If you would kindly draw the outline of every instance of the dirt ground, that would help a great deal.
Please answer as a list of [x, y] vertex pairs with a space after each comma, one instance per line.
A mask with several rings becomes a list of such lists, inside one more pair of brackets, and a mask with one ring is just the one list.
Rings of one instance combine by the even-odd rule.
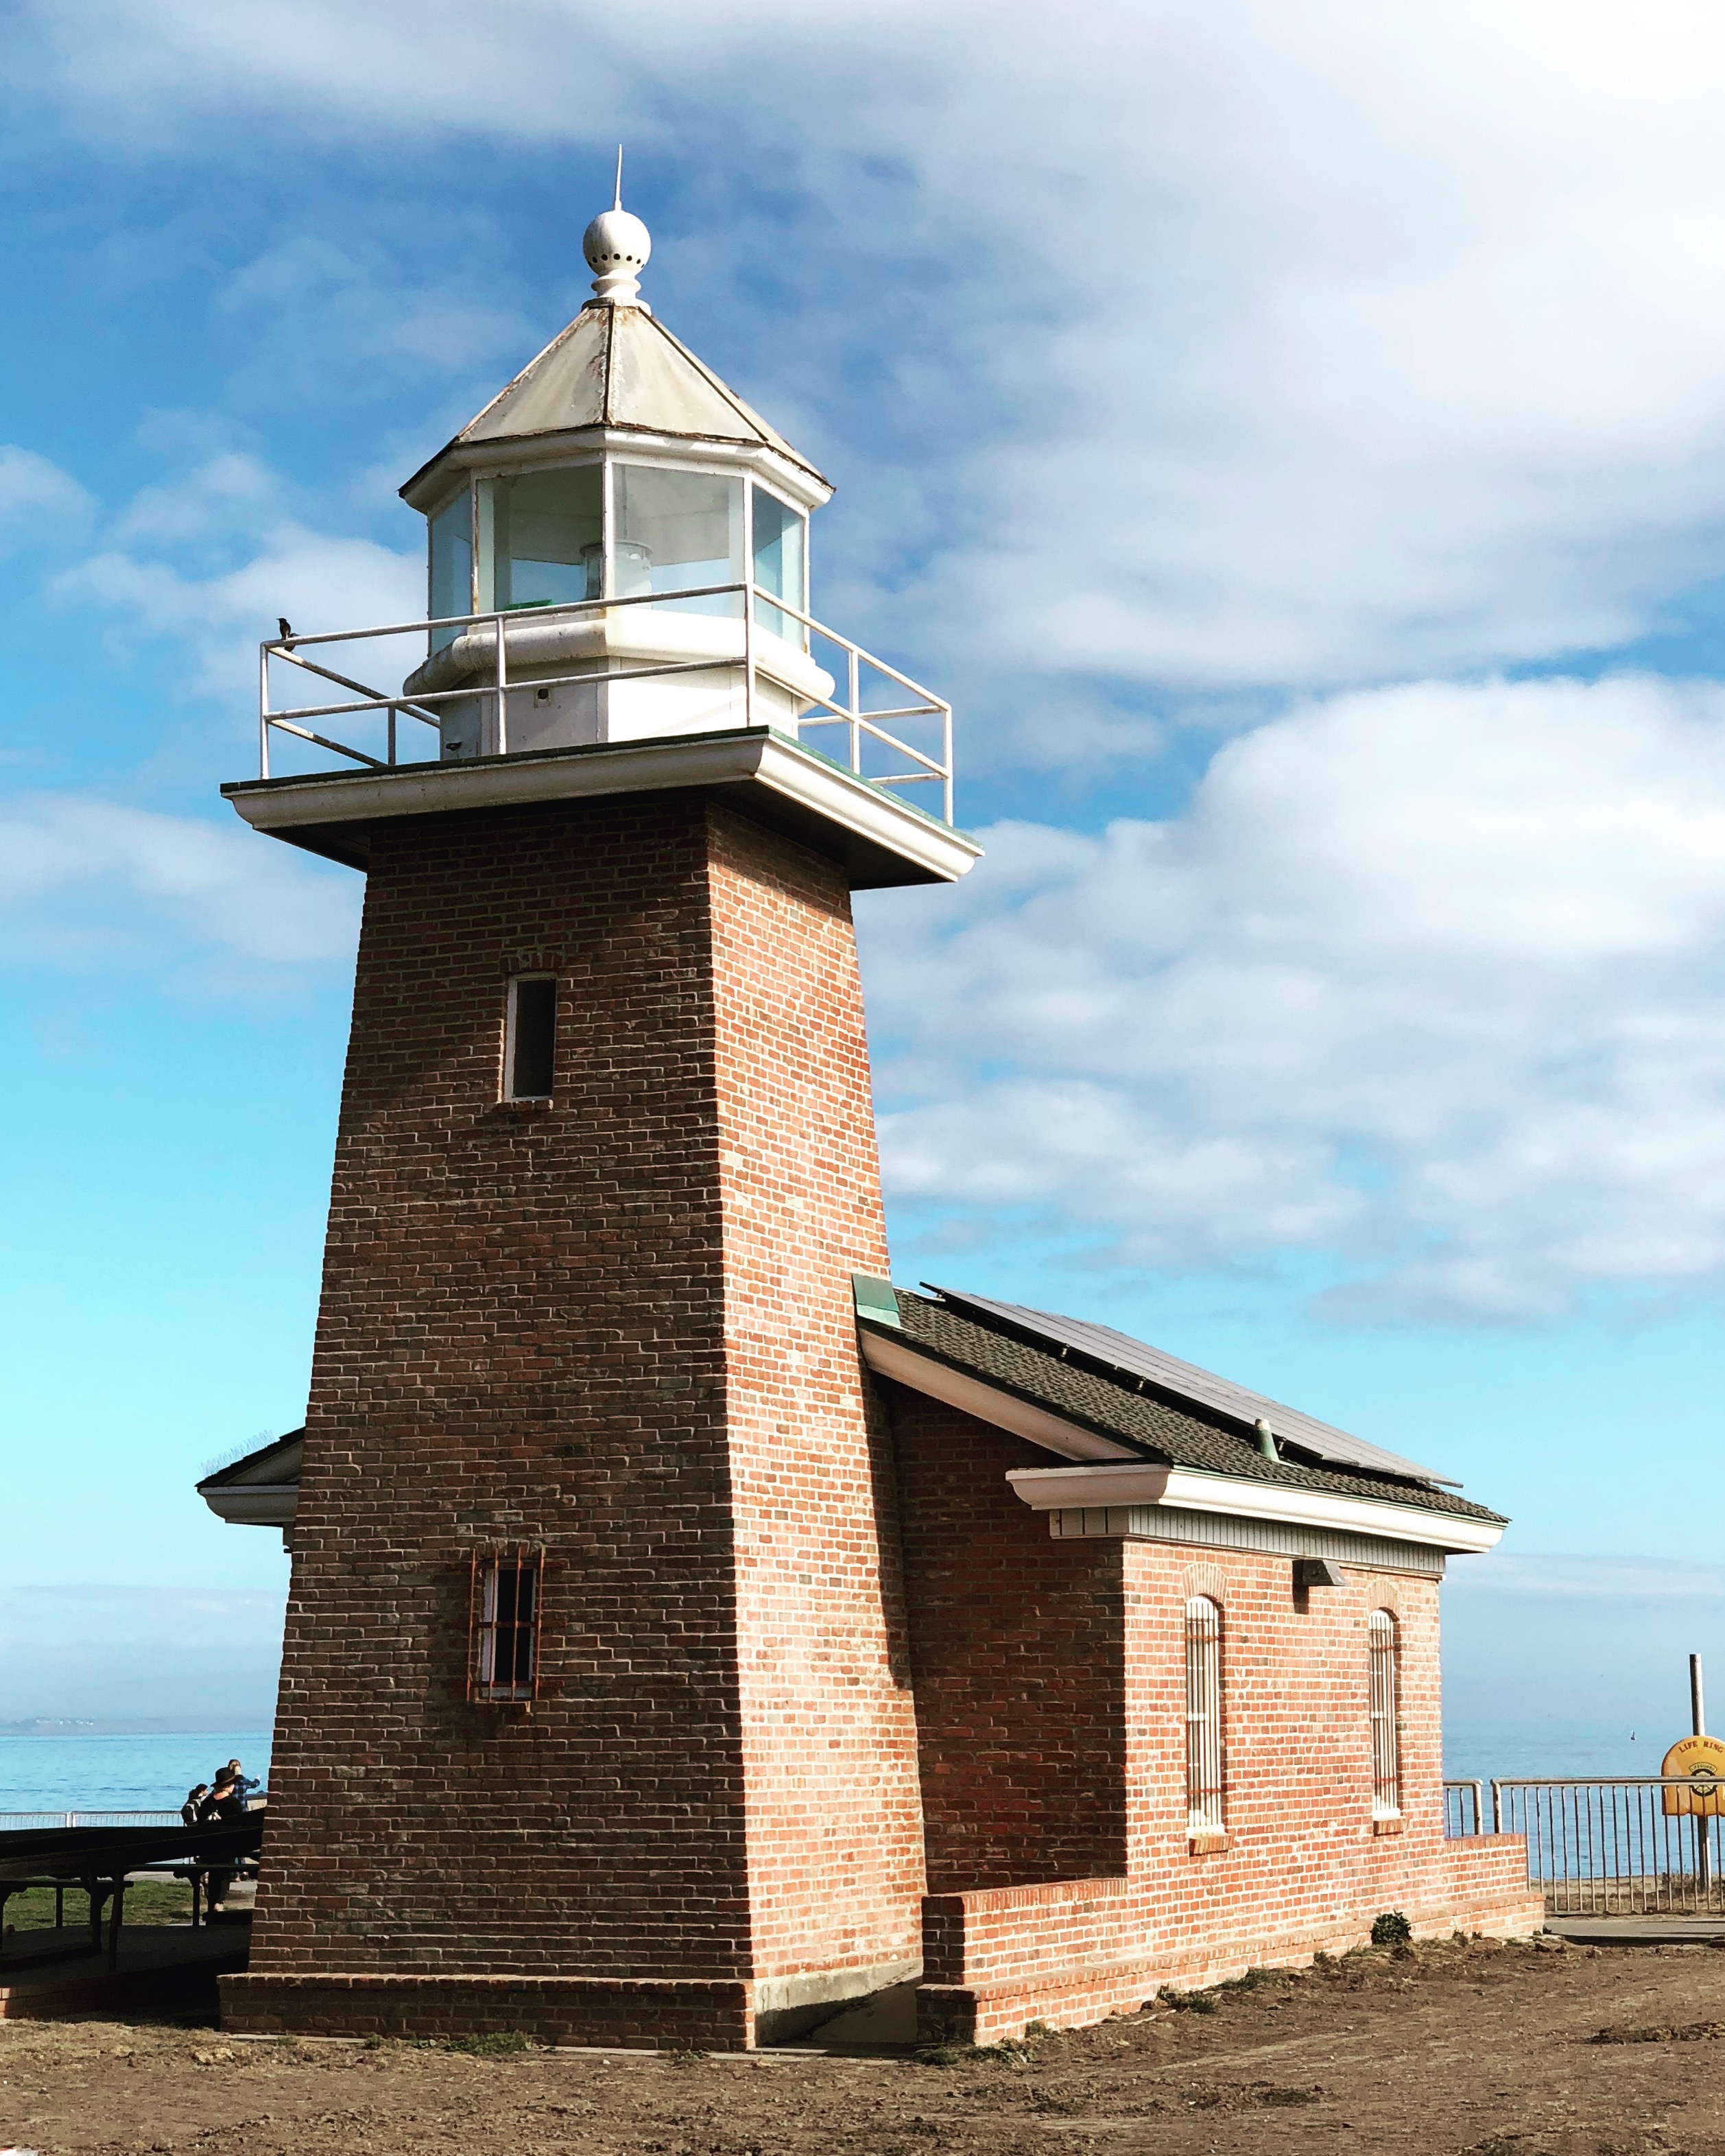
[[1414, 2149], [1458, 2156], [1725, 2156], [1725, 1952], [1704, 1947], [1603, 1949], [1477, 1943], [1366, 1952], [1299, 1974], [1266, 1976], [1081, 2031], [1034, 2037], [1022, 2046], [896, 2058], [785, 2054], [727, 2058], [239, 2039], [186, 2021], [0, 2022], [0, 2141], [50, 2156], [170, 2152], [182, 2156], [404, 2156], [457, 2150], [487, 2156], [1056, 2156], [1064, 2150], [1180, 2156], [1280, 2145], [1307, 2152]]

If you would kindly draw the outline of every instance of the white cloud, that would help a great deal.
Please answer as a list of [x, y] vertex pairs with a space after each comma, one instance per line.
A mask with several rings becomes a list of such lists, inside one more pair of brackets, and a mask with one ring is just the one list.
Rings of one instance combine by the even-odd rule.
[[264, 522], [281, 521], [283, 489], [275, 475], [254, 453], [227, 448], [206, 457], [177, 481], [146, 486], [139, 491], [113, 525], [109, 537], [118, 543], [164, 547], [193, 544], [201, 548], [248, 536]]
[[1304, 706], [1226, 745], [1178, 819], [1116, 824], [1096, 837], [1012, 824], [985, 834], [991, 858], [951, 894], [904, 893], [865, 901], [871, 1012], [885, 1042], [885, 1158], [901, 1196], [976, 1221], [1035, 1220], [1105, 1243], [1122, 1263], [1163, 1267], [1300, 1251], [1341, 1263], [1353, 1281], [1340, 1305], [1524, 1319], [1556, 1312], [1595, 1286], [1664, 1291], [1714, 1281], [1725, 1268], [1725, 688], [1623, 678], [1361, 691]]
[[[255, 696], [257, 647], [285, 614], [303, 634], [424, 618], [424, 562], [369, 540], [311, 531], [292, 513], [280, 477], [251, 453], [228, 449], [208, 456], [174, 482], [143, 488], [112, 524], [102, 550], [57, 573], [48, 587], [56, 602], [88, 613], [115, 641], [168, 639], [184, 644], [193, 660], [185, 685], [200, 693], [249, 701]], [[311, 657], [386, 689], [394, 687], [424, 654], [424, 632], [418, 637], [341, 647]], [[303, 675], [290, 675], [293, 704], [336, 701], [344, 694]], [[286, 689], [276, 684], [277, 706]]]
[[[856, 603], [905, 579], [912, 551], [933, 555], [923, 594], [874, 604], [870, 634], [920, 639], [1018, 722], [1027, 753], [1065, 754], [1023, 716], [1056, 677], [1165, 689], [1371, 680], [1615, 644], [1652, 627], [1712, 567], [1725, 484], [1725, 180], [1716, 119], [1725, 84], [1725, 22], [1681, 0], [1579, 11], [1552, 0], [1455, 0], [1386, 11], [1337, 0], [1292, 11], [1263, 0], [1093, 8], [1079, 23], [1023, 0], [937, 9], [752, 0], [710, 16], [648, 0], [619, 18], [571, 0], [510, 0], [486, 12], [485, 65], [473, 66], [471, 12], [445, 0], [217, 6], [213, 0], [58, 0], [33, 16], [48, 88], [126, 134], [264, 114], [301, 128], [443, 141], [459, 160], [480, 130], [531, 141], [665, 143], [714, 184], [688, 190], [714, 295], [766, 261], [786, 281], [781, 322], [762, 321], [752, 388], [783, 383], [839, 424], [845, 373], [916, 433], [869, 484], [896, 508], [872, 564], [850, 560]], [[294, 242], [248, 274], [250, 286], [348, 292], [345, 269]], [[774, 188], [745, 204], [726, 178], [771, 149]]]
[[[335, 383], [351, 401], [371, 382], [379, 394], [395, 390], [405, 376], [459, 374], [531, 346], [532, 329], [514, 310], [478, 297], [470, 280], [454, 278], [421, 287], [404, 284], [375, 245], [343, 247], [314, 234], [300, 234], [268, 249], [232, 276], [218, 302], [228, 315], [266, 318], [270, 334], [258, 342], [239, 385], [253, 392], [287, 388], [304, 395], [326, 394]], [[467, 235], [465, 253], [478, 235]]]
[[1626, 1602], [1652, 1600], [1716, 1602], [1725, 1609], [1725, 1566], [1640, 1556], [1529, 1554], [1499, 1551], [1484, 1565], [1458, 1563], [1449, 1571], [1446, 1599], [1505, 1598]]
[[43, 456], [17, 445], [0, 444], [0, 557], [78, 537], [88, 526], [94, 510], [91, 497], [78, 482]]
[[282, 845], [264, 842], [236, 822], [228, 827], [82, 796], [41, 793], [0, 800], [0, 918], [8, 960], [84, 967], [186, 968], [205, 961], [277, 967], [324, 966], [351, 954], [358, 924], [358, 880], [345, 871], [328, 870]]

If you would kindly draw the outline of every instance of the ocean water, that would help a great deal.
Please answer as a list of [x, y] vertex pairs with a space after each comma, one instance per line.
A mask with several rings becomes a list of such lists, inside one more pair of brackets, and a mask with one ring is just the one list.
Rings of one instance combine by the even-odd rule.
[[1658, 1775], [1665, 1750], [1687, 1731], [1663, 1722], [1655, 1728], [1543, 1718], [1519, 1721], [1445, 1720], [1444, 1751], [1445, 1778], [1483, 1780], [1514, 1778], [1576, 1779]]
[[267, 1783], [270, 1743], [268, 1732], [225, 1729], [186, 1734], [0, 1734], [0, 1813], [53, 1810], [177, 1810], [189, 1789], [237, 1755], [247, 1774]]

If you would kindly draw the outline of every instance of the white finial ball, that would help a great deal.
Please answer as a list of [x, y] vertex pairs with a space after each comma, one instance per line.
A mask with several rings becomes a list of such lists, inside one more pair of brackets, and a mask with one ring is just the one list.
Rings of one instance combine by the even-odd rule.
[[638, 274], [651, 254], [651, 237], [644, 222], [629, 212], [614, 207], [596, 216], [587, 228], [583, 243], [586, 262], [595, 273], [593, 290], [601, 300], [636, 305], [639, 289]]

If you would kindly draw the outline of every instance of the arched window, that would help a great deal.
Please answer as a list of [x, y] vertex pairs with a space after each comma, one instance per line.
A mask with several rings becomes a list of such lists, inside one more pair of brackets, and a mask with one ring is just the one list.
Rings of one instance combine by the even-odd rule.
[[1374, 1818], [1399, 1818], [1401, 1810], [1398, 1718], [1398, 1645], [1396, 1621], [1390, 1611], [1374, 1609], [1368, 1619], [1369, 1686], [1373, 1786], [1373, 1812]]
[[1197, 1835], [1219, 1833], [1224, 1830], [1220, 1663], [1219, 1660], [1220, 1611], [1209, 1598], [1200, 1596], [1188, 1600], [1185, 1609], [1188, 1833]]

